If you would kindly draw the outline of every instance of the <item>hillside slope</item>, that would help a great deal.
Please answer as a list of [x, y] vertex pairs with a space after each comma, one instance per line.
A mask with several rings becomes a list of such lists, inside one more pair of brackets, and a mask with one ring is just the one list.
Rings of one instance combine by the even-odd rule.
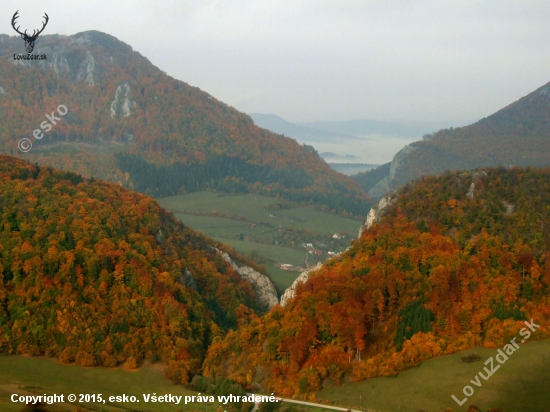
[[75, 361], [83, 366], [104, 365], [110, 367], [123, 363], [133, 367], [144, 359], [169, 363], [168, 376], [181, 383], [200, 370], [206, 348], [214, 337], [223, 335], [228, 328], [236, 327], [241, 317], [263, 308], [250, 282], [239, 275], [213, 247], [222, 247], [187, 228], [150, 198], [109, 183], [84, 179], [76, 174], [33, 165], [9, 156], [0, 156], [0, 354], [46, 355], [67, 363]]
[[376, 376], [391, 376], [428, 358], [478, 346], [501, 347], [519, 334], [528, 319], [541, 326], [529, 336], [531, 340], [550, 338], [550, 170], [510, 169], [498, 168], [469, 173], [461, 172], [425, 178], [402, 189], [379, 222], [366, 229], [348, 252], [326, 263], [297, 288], [295, 297], [283, 307], [277, 306], [262, 318], [251, 316], [247, 325], [210, 346], [204, 369], [204, 374], [224, 375], [250, 386], [261, 384], [279, 393], [292, 396], [306, 395], [320, 389], [326, 377], [339, 384], [348, 376], [356, 381]]
[[542, 87], [488, 117], [468, 126], [441, 130], [433, 134], [425, 135], [423, 140], [412, 143], [394, 156], [390, 169], [374, 186], [369, 185], [368, 194], [377, 199], [406, 183], [424, 175], [436, 175], [447, 170], [471, 170], [478, 167], [513, 166], [533, 166], [538, 167], [550, 165], [550, 82]]
[[[292, 200], [324, 204], [330, 209], [364, 215], [369, 207], [364, 205], [368, 199], [354, 181], [335, 172], [311, 150], [292, 140], [255, 126], [250, 117], [217, 100], [206, 92], [166, 75], [128, 45], [106, 34], [94, 30], [69, 36], [52, 35], [40, 37], [34, 52], [47, 54], [48, 59], [39, 61], [14, 60], [12, 55], [20, 52], [21, 38], [0, 35], [0, 121], [0, 151], [20, 156], [31, 161], [109, 180], [157, 197], [208, 189], [251, 192], [273, 196], [280, 195]], [[26, 137], [33, 146], [28, 153], [19, 153], [17, 141]], [[55, 109], [64, 104], [68, 112], [61, 116]], [[53, 113], [58, 119], [51, 123], [44, 115]], [[36, 128], [42, 133], [37, 140], [32, 133]]]

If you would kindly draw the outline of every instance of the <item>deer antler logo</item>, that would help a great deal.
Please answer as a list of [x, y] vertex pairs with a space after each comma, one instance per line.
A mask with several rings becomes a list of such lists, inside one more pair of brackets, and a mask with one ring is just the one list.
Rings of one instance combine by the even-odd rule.
[[33, 51], [36, 39], [46, 26], [49, 20], [48, 14], [44, 13], [45, 22], [43, 22], [43, 26], [38, 32], [34, 29], [32, 36], [27, 35], [27, 30], [23, 33], [19, 30], [19, 26], [15, 28], [16, 20], [18, 17], [18, 11], [12, 16], [12, 26], [17, 33], [21, 35], [21, 36], [25, 42], [26, 51], [30, 54]]

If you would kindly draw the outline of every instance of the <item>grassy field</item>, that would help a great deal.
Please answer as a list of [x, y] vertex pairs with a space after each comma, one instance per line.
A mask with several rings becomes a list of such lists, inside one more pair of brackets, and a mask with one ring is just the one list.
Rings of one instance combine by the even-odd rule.
[[[197, 393], [187, 390], [182, 386], [172, 384], [163, 377], [162, 369], [156, 366], [146, 365], [136, 371], [127, 371], [121, 368], [111, 369], [99, 367], [87, 368], [75, 365], [65, 365], [50, 359], [16, 356], [0, 356], [0, 412], [19, 412], [24, 408], [24, 404], [11, 402], [10, 398], [12, 394], [35, 396], [46, 394], [64, 394], [66, 399], [69, 394], [102, 394], [104, 398], [126, 394], [138, 398], [140, 402], [120, 404], [81, 404], [82, 411], [121, 412], [183, 411], [212, 412], [217, 410], [221, 402], [207, 403], [198, 402], [176, 405], [172, 403], [144, 403], [143, 394], [155, 394], [159, 396], [170, 394], [177, 396], [197, 396]], [[276, 410], [285, 411], [294, 406], [294, 412], [328, 412], [328, 409], [284, 404], [276, 406]], [[60, 404], [47, 405], [48, 412], [74, 412], [77, 404], [64, 403]], [[213, 397], [217, 400], [217, 395]]]
[[[309, 254], [307, 263], [311, 266], [327, 258], [327, 251], [340, 252], [349, 245], [350, 237], [340, 240], [333, 240], [331, 235], [345, 232], [355, 237], [361, 222], [321, 212], [309, 207], [290, 205], [283, 200], [251, 194], [241, 194], [235, 195], [210, 192], [196, 192], [188, 194], [156, 199], [163, 207], [174, 212], [175, 216], [188, 226], [218, 240], [230, 245], [240, 252], [248, 255], [255, 251], [260, 256], [274, 282], [283, 290], [290, 286], [300, 273], [281, 270], [273, 265], [277, 263], [285, 263], [305, 267], [305, 250], [301, 247], [302, 243], [315, 243], [312, 237], [323, 240], [324, 247], [315, 244], [315, 248], [323, 249], [324, 255], [320, 257]], [[286, 207], [277, 211], [269, 210], [266, 206], [282, 202]], [[311, 235], [296, 236], [296, 230], [307, 230]]]
[[[454, 412], [467, 410], [468, 405], [475, 404], [484, 411], [492, 407], [499, 407], [505, 412], [550, 412], [550, 341], [540, 341], [523, 345], [486, 381], [479, 379], [483, 386], [479, 388], [469, 382], [484, 366], [485, 360], [497, 353], [494, 349], [478, 348], [426, 361], [420, 366], [401, 373], [395, 378], [376, 378], [357, 383], [347, 383], [341, 386], [328, 385], [317, 395], [318, 399], [326, 399], [337, 405], [368, 411], [393, 412], [432, 412], [441, 411], [450, 406]], [[0, 412], [16, 412], [21, 410], [23, 405], [11, 403], [10, 398], [11, 393], [30, 394], [102, 394], [104, 398], [123, 394], [136, 396], [142, 402], [113, 405], [88, 404], [88, 410], [118, 412], [131, 411], [181, 411], [204, 410], [211, 412], [216, 411], [217, 403], [210, 405], [200, 404], [176, 405], [163, 403], [145, 404], [142, 395], [155, 393], [159, 395], [169, 394], [183, 396], [197, 394], [166, 381], [161, 369], [155, 365], [146, 365], [133, 373], [122, 369], [86, 368], [75, 365], [64, 365], [50, 359], [15, 356], [0, 356]], [[475, 394], [461, 407], [450, 397], [454, 394], [459, 400], [463, 398], [462, 389], [466, 384], [475, 387]], [[475, 353], [482, 359], [472, 363], [463, 363], [460, 358]], [[47, 410], [54, 411], [70, 411], [74, 409], [72, 405], [54, 405]], [[25, 386], [35, 387], [26, 391]]]
[[[217, 238], [228, 244], [238, 251], [244, 254], [249, 254], [254, 250], [264, 257], [270, 262], [277, 262], [286, 263], [298, 266], [304, 265], [305, 257], [305, 252], [297, 249], [274, 245], [268, 245], [252, 242], [248, 242], [225, 238]], [[265, 266], [272, 280], [283, 291], [290, 286], [298, 276], [299, 273], [280, 269], [272, 264], [266, 264]], [[308, 261], [310, 265], [315, 264], [319, 260], [309, 256]]]
[[[37, 394], [54, 394], [103, 394], [103, 398], [125, 394], [129, 396], [133, 395], [140, 399], [140, 403], [130, 404], [121, 404], [122, 408], [118, 408], [100, 404], [91, 404], [97, 411], [126, 411], [130, 410], [157, 411], [186, 411], [197, 410], [199, 404], [177, 405], [161, 403], [144, 403], [142, 394], [149, 394], [156, 393], [157, 395], [170, 394], [181, 396], [197, 394], [180, 386], [174, 385], [163, 377], [163, 372], [154, 366], [145, 366], [135, 372], [129, 372], [120, 368], [112, 369], [98, 367], [92, 368], [86, 368], [75, 365], [64, 365], [50, 359], [15, 356], [0, 356], [0, 411], [5, 412], [20, 411], [24, 405], [20, 403], [15, 404], [10, 401], [10, 394], [18, 392], [19, 385], [39, 387], [43, 389], [32, 389]], [[207, 406], [207, 411], [215, 411], [218, 404]], [[67, 410], [59, 407], [50, 410]], [[199, 409], [204, 410], [204, 403]]]
[[[314, 230], [320, 233], [337, 233], [343, 230], [355, 234], [360, 225], [358, 221], [317, 211], [310, 207], [296, 207], [275, 211], [266, 210], [265, 206], [277, 203], [284, 203], [284, 201], [274, 198], [250, 194], [227, 194], [205, 191], [156, 199], [162, 206], [168, 209], [184, 210], [198, 212], [210, 213], [214, 211], [231, 214], [244, 217], [249, 221], [258, 223], [263, 222], [279, 225]], [[271, 212], [276, 217], [270, 218]]]
[[290, 287], [300, 273], [291, 272], [272, 266], [268, 268], [268, 272], [271, 278], [276, 285], [283, 291]]
[[[329, 385], [317, 394], [318, 399], [327, 399], [341, 405], [392, 412], [442, 411], [447, 407], [452, 407], [454, 412], [467, 410], [467, 406], [474, 404], [484, 411], [499, 407], [506, 412], [550, 412], [550, 341], [539, 341], [523, 345], [486, 381], [480, 379], [483, 387], [478, 387], [469, 382], [485, 367], [484, 363], [490, 356], [494, 358], [497, 351], [493, 349], [478, 348], [426, 361], [420, 366], [401, 373], [396, 377], [375, 378], [356, 383], [347, 383], [340, 386]], [[461, 407], [450, 397], [454, 395], [461, 401], [464, 397], [462, 390], [468, 384], [475, 389], [473, 396]], [[472, 363], [463, 363], [460, 358], [474, 353], [482, 359]]]

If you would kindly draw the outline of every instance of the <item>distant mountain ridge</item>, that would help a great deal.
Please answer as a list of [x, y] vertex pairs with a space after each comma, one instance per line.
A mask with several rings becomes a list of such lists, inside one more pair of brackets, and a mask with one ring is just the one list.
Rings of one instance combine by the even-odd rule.
[[313, 141], [324, 142], [329, 141], [332, 139], [357, 139], [372, 134], [378, 134], [409, 138], [417, 136], [420, 139], [424, 134], [432, 132], [435, 129], [448, 126], [449, 122], [421, 122], [399, 121], [379, 121], [364, 119], [341, 121], [319, 121], [299, 123], [292, 123], [274, 114], [249, 113], [250, 117], [252, 118], [256, 125], [279, 134], [283, 134], [294, 138], [301, 142], [315, 142]]
[[276, 133], [291, 137], [302, 143], [305, 142], [324, 142], [337, 140], [350, 139], [354, 140], [359, 138], [356, 136], [347, 134], [336, 131], [330, 132], [289, 122], [279, 116], [272, 114], [249, 113], [249, 115], [258, 126]]
[[[0, 151], [43, 164], [109, 180], [154, 196], [165, 196], [199, 190], [240, 191], [282, 196], [291, 200], [326, 205], [329, 210], [364, 215], [369, 208], [369, 200], [354, 181], [334, 171], [311, 150], [290, 139], [255, 126], [250, 117], [219, 101], [209, 94], [167, 75], [126, 44], [109, 35], [96, 31], [89, 31], [69, 36], [52, 35], [40, 36], [35, 48], [36, 53], [45, 53], [49, 59], [40, 61], [13, 60], [13, 54], [21, 51], [21, 38], [14, 36], [0, 35]], [[51, 125], [40, 140], [33, 137], [33, 130], [37, 129], [60, 104], [68, 108], [68, 113]], [[18, 139], [28, 138], [34, 146], [28, 153], [20, 153], [17, 147]]]
[[425, 175], [436, 175], [446, 170], [470, 170], [480, 167], [509, 166], [543, 166], [550, 165], [550, 82], [531, 93], [488, 117], [468, 126], [441, 130], [424, 136], [422, 141], [418, 141], [408, 145], [395, 155], [389, 167], [385, 166], [384, 171], [375, 169], [359, 175], [356, 180], [366, 182], [361, 186], [371, 196], [377, 199], [410, 181]]

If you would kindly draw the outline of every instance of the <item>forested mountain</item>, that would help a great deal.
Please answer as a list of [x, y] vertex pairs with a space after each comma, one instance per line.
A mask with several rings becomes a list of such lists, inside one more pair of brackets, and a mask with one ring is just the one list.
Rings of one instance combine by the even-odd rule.
[[[13, 55], [21, 51], [21, 40], [19, 36], [0, 35], [0, 151], [39, 163], [109, 180], [154, 196], [164, 196], [209, 189], [252, 192], [274, 196], [279, 195], [292, 200], [322, 204], [335, 211], [364, 215], [368, 209], [368, 199], [354, 181], [335, 172], [310, 149], [290, 139], [255, 126], [250, 117], [219, 101], [205, 92], [167, 75], [126, 44], [109, 35], [94, 30], [70, 36], [40, 36], [35, 49], [36, 53], [47, 55], [47, 60], [14, 60]], [[28, 138], [33, 146], [27, 153], [19, 153], [18, 140]], [[64, 105], [68, 112], [62, 116], [56, 109]], [[55, 117], [52, 123], [44, 114]], [[35, 129], [39, 131], [38, 138], [32, 135]]]
[[349, 377], [357, 381], [376, 376], [391, 376], [428, 358], [478, 346], [494, 348], [503, 347], [525, 327], [524, 320], [540, 325], [527, 339], [550, 339], [550, 169], [495, 168], [470, 172], [448, 173], [438, 177], [428, 177], [402, 188], [379, 222], [363, 232], [350, 250], [326, 263], [297, 289], [295, 297], [283, 307], [277, 306], [263, 317], [250, 316], [246, 325], [214, 342], [209, 349], [204, 368], [205, 375], [227, 376], [245, 385], [261, 384], [271, 391], [291, 396], [305, 396], [319, 389], [327, 377], [338, 383]]
[[391, 162], [389, 162], [373, 169], [358, 173], [352, 176], [353, 179], [357, 181], [365, 192], [367, 192], [375, 186], [378, 182], [384, 178], [389, 175], [390, 170], [391, 166]]
[[543, 166], [550, 165], [550, 83], [549, 83], [492, 115], [468, 126], [441, 130], [433, 134], [425, 135], [422, 141], [412, 143], [395, 155], [390, 169], [367, 193], [377, 199], [404, 184], [421, 176], [438, 174], [448, 170], [471, 170], [478, 167], [513, 166]]
[[29, 163], [2, 154], [0, 164], [0, 354], [46, 355], [67, 363], [74, 362], [86, 366], [102, 365], [111, 367], [124, 363], [133, 369], [143, 359], [168, 363], [167, 375], [175, 381], [185, 384], [190, 376], [200, 371], [205, 352], [210, 342], [238, 325], [240, 319], [263, 308], [250, 283], [242, 279], [212, 246], [230, 252], [233, 258], [242, 258], [233, 251], [190, 230], [159, 206], [153, 199], [110, 183], [84, 179], [79, 175]]

